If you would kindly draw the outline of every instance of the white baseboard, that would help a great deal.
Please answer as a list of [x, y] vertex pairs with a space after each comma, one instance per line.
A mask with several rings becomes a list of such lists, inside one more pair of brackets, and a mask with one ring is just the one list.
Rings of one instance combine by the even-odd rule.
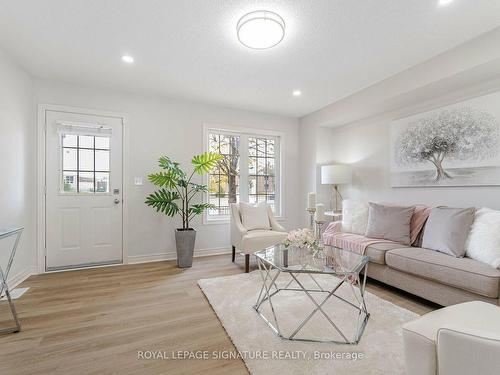
[[12, 276], [9, 277], [7, 282], [10, 290], [12, 290], [15, 288], [24, 281], [31, 276], [37, 274], [37, 267], [33, 266], [32, 267], [28, 267], [22, 270], [16, 274]]
[[[134, 255], [129, 255], [127, 259], [127, 264], [132, 264], [152, 262], [170, 260], [174, 260], [178, 258], [175, 251], [170, 252], [154, 254]], [[231, 253], [231, 248], [225, 247], [220, 247], [218, 248], [195, 249], [194, 258], [223, 254], [227, 254]]]

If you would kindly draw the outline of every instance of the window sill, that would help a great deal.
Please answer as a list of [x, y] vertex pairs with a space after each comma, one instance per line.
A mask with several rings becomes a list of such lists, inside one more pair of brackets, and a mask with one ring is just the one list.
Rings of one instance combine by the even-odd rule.
[[[225, 218], [217, 218], [209, 219], [205, 217], [203, 219], [202, 225], [226, 225], [230, 223], [230, 219], [229, 217]], [[276, 221], [280, 222], [284, 222], [285, 221], [285, 217], [281, 216], [277, 216], [279, 217], [275, 217]]]
[[215, 218], [209, 219], [205, 217], [203, 219], [203, 225], [223, 225], [228, 224], [230, 223], [230, 219], [229, 217], [225, 218]]

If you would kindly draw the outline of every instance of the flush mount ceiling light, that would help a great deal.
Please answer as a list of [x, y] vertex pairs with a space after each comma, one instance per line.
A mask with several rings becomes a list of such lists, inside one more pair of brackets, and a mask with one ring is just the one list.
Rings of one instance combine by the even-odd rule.
[[132, 56], [128, 55], [123, 55], [121, 59], [122, 59], [122, 61], [126, 63], [131, 64], [134, 62], [134, 58]]
[[292, 95], [297, 97], [298, 96], [299, 96], [303, 93], [299, 90], [294, 90], [292, 93]]
[[453, 2], [453, 0], [439, 0], [438, 4], [441, 6], [445, 6]]
[[276, 13], [269, 11], [262, 10], [248, 13], [241, 17], [237, 24], [237, 36], [239, 41], [248, 48], [260, 50], [267, 49], [275, 46], [283, 40], [285, 32], [285, 23], [282, 17]]

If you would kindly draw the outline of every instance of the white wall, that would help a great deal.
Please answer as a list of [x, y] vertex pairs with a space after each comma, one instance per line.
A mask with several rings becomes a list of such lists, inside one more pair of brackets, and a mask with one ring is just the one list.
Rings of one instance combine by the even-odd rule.
[[389, 151], [390, 147], [390, 130], [389, 119], [386, 119], [367, 124], [350, 126], [338, 129], [330, 129], [330, 147], [329, 154], [331, 162], [353, 164], [353, 182], [351, 187], [344, 190], [348, 197], [369, 201], [406, 204], [448, 205], [458, 207], [466, 207], [473, 206], [480, 207], [485, 206], [496, 209], [500, 209], [500, 187], [459, 187], [391, 188], [389, 171], [390, 159]]
[[407, 204], [420, 203], [433, 205], [470, 206], [485, 206], [500, 209], [500, 187], [391, 188], [389, 171], [390, 165], [390, 122], [396, 119], [500, 90], [500, 50], [494, 46], [500, 45], [500, 28], [479, 37], [374, 85], [351, 96], [328, 106], [301, 119], [300, 132], [305, 133], [310, 129], [316, 136], [316, 143], [314, 147], [309, 142], [303, 143], [316, 154], [316, 177], [309, 174], [303, 174], [303, 186], [314, 184], [318, 194], [318, 200], [328, 203], [330, 192], [327, 187], [320, 184], [319, 167], [323, 164], [345, 163], [353, 165], [353, 182], [350, 188], [342, 188], [345, 196], [359, 199], [383, 202]]
[[397, 111], [403, 108], [419, 111], [421, 106], [430, 106], [436, 97], [449, 96], [451, 101], [459, 99], [454, 97], [453, 92], [458, 91], [467, 86], [472, 87], [481, 81], [488, 82], [498, 76], [500, 64], [500, 27], [493, 30], [430, 59], [407, 69], [384, 80], [329, 105], [302, 118], [301, 123], [305, 125], [326, 126], [333, 127], [353, 123], [361, 119], [391, 111]]
[[[168, 257], [172, 258], [175, 252], [174, 229], [179, 225], [179, 221], [161, 216], [144, 204], [145, 196], [154, 189], [147, 180], [146, 175], [157, 169], [157, 159], [162, 155], [168, 155], [188, 168], [193, 155], [203, 152], [203, 124], [207, 123], [278, 131], [285, 133], [284, 209], [285, 220], [283, 224], [288, 228], [296, 227], [299, 219], [297, 199], [300, 190], [299, 183], [298, 119], [225, 108], [166, 98], [140, 96], [65, 84], [42, 80], [35, 80], [35, 102], [39, 104], [55, 104], [126, 113], [129, 135], [129, 171], [130, 181], [123, 181], [129, 187], [129, 197], [126, 197], [129, 205], [129, 228], [125, 238], [128, 242], [130, 261], [154, 260]], [[200, 218], [193, 223], [198, 232], [195, 254], [226, 250], [230, 248], [228, 224], [213, 224], [203, 225]], [[143, 176], [145, 182], [143, 186], [133, 186], [134, 176]]]
[[[0, 49], [0, 175], [2, 179], [0, 186], [0, 228], [16, 227], [20, 226], [25, 227], [9, 277], [10, 281], [15, 284], [30, 273], [35, 271], [36, 259], [36, 164], [35, 109], [32, 99], [32, 93], [33, 83], [31, 77], [12, 61]], [[0, 257], [3, 265], [12, 242], [3, 239], [0, 245]]]
[[317, 174], [316, 167], [317, 132], [318, 128], [314, 126], [306, 127], [300, 125], [299, 132], [300, 158], [300, 171], [301, 175], [300, 186], [300, 193], [298, 197], [298, 207], [300, 211], [300, 222], [301, 226], [307, 226], [309, 222], [308, 215], [306, 212], [307, 204], [307, 194], [310, 192], [316, 192], [317, 188], [315, 183]]

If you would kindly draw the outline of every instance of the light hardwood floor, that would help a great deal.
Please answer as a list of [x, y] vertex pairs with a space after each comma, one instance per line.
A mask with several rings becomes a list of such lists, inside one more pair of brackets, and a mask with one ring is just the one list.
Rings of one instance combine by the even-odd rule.
[[[196, 280], [243, 272], [243, 257], [237, 257], [237, 264], [231, 263], [229, 254], [195, 259], [192, 269], [179, 270], [172, 261], [81, 270], [32, 276], [20, 286], [31, 288], [23, 297], [15, 302], [23, 328], [20, 333], [0, 336], [0, 374], [72, 374], [248, 374], [242, 360], [148, 360], [138, 359], [138, 351], [205, 351], [233, 350], [234, 346], [198, 286]], [[421, 314], [434, 309], [435, 305], [373, 281], [369, 281], [369, 291], [400, 306]], [[6, 305], [2, 303], [0, 307], [0, 316], [5, 317]]]

